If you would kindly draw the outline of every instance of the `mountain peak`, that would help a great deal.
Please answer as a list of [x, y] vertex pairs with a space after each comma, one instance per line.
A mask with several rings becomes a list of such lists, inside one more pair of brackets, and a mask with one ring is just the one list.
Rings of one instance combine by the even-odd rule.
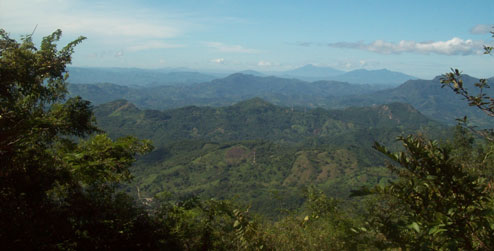
[[242, 101], [241, 101], [235, 104], [234, 106], [244, 107], [248, 108], [259, 107], [268, 107], [275, 106], [261, 98], [257, 97], [246, 100]]
[[377, 84], [394, 85], [398, 85], [412, 79], [416, 79], [418, 78], [399, 72], [391, 71], [387, 69], [370, 70], [364, 69], [358, 69], [343, 74], [334, 78], [337, 80], [351, 83], [362, 84]]
[[249, 75], [257, 76], [261, 77], [266, 76], [266, 74], [253, 70], [246, 70], [238, 72], [239, 73]]
[[239, 73], [234, 73], [225, 77], [224, 79], [238, 79], [251, 78], [256, 77], [256, 76], [249, 74], [238, 72]]
[[312, 64], [308, 64], [301, 67], [291, 70], [283, 72], [283, 75], [298, 77], [312, 78], [309, 80], [313, 80], [317, 79], [318, 80], [327, 78], [338, 75], [343, 73], [345, 72], [330, 67], [318, 66], [316, 66]]

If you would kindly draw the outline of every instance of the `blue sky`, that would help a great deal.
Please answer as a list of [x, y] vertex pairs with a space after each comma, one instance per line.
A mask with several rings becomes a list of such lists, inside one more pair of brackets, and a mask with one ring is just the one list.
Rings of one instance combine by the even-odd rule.
[[144, 0], [138, 1], [50, 0], [0, 0], [0, 27], [8, 31], [14, 38], [31, 33], [36, 26], [35, 41], [59, 28], [63, 30], [65, 43], [83, 34], [88, 39], [76, 49], [72, 63], [77, 66], [129, 67], [148, 68], [183, 67], [199, 70], [241, 70], [250, 69], [268, 72], [292, 69], [307, 64], [327, 66], [347, 71], [360, 68], [371, 69], [387, 69], [398, 71], [424, 78], [430, 78], [446, 72], [452, 67], [461, 69], [466, 73], [479, 77], [493, 77], [494, 56], [482, 55], [482, 45], [494, 43], [493, 39], [488, 32], [494, 24], [494, 1], [403, 1], [399, 0], [387, 1], [371, 0], [351, 1], [259, 1], [255, 0], [243, 1], [224, 0], [206, 1], [158, 1]]

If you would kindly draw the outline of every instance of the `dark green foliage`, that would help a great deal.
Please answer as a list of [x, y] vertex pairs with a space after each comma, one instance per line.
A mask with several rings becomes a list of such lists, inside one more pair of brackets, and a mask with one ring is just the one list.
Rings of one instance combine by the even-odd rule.
[[277, 250], [378, 250], [370, 244], [373, 237], [375, 236], [355, 230], [359, 225], [360, 219], [354, 215], [347, 209], [342, 209], [339, 202], [316, 189], [309, 187], [306, 192], [305, 196], [306, 200], [300, 211], [282, 218], [271, 226], [266, 226], [265, 228], [268, 235], [268, 246], [273, 247]]
[[[374, 194], [374, 201], [368, 209], [367, 220], [367, 228], [361, 228], [360, 232], [373, 233], [378, 237], [374, 244], [381, 248], [398, 248], [405, 250], [494, 250], [494, 196], [492, 171], [493, 167], [491, 152], [492, 146], [492, 131], [479, 131], [467, 124], [466, 115], [457, 126], [452, 140], [441, 146], [436, 142], [417, 136], [399, 137], [406, 151], [394, 153], [386, 149], [383, 145], [376, 143], [374, 148], [388, 157], [393, 163], [388, 164], [388, 168], [398, 176], [396, 180], [386, 185], [376, 186], [371, 189], [365, 187], [353, 193], [357, 196]], [[478, 108], [477, 112], [483, 112], [493, 117], [494, 100], [483, 91], [488, 87], [487, 80], [482, 79], [475, 83], [470, 77], [461, 75], [458, 69], [441, 78], [441, 83], [466, 99], [469, 105]], [[471, 94], [470, 87], [479, 89], [479, 94]], [[482, 136], [477, 140], [472, 136], [472, 132]], [[490, 49], [486, 47], [486, 54], [490, 53]], [[400, 164], [399, 168], [392, 164]]]
[[186, 139], [199, 139], [220, 142], [239, 140], [261, 139], [270, 141], [290, 143], [311, 142], [318, 144], [326, 144], [330, 142], [334, 142], [350, 144], [356, 142], [361, 145], [365, 139], [367, 144], [371, 145], [374, 140], [394, 141], [387, 135], [398, 134], [406, 131], [410, 132], [437, 133], [434, 129], [441, 128], [441, 125], [425, 117], [408, 104], [394, 103], [385, 105], [337, 110], [290, 108], [276, 106], [260, 99], [256, 98], [230, 106], [217, 108], [192, 106], [176, 109], [163, 111], [147, 110], [140, 110], [131, 103], [124, 100], [119, 100], [95, 107], [95, 113], [99, 125], [113, 136], [133, 135], [139, 137], [152, 139], [156, 146]]
[[205, 198], [227, 199], [237, 197], [242, 201], [250, 203], [253, 211], [272, 216], [278, 215], [280, 208], [292, 210], [300, 206], [303, 201], [300, 191], [302, 187], [313, 184], [333, 196], [344, 198], [354, 186], [384, 182], [391, 176], [380, 167], [384, 159], [369, 147], [377, 140], [396, 145], [393, 138], [404, 133], [421, 133], [433, 135], [443, 135], [443, 127], [425, 117], [408, 105], [397, 103], [387, 105], [337, 110], [290, 108], [276, 106], [257, 98], [231, 106], [218, 108], [196, 107], [187, 107], [166, 111], [140, 110], [131, 103], [121, 100], [98, 106], [94, 109], [99, 125], [115, 137], [129, 134], [151, 139], [158, 148], [149, 155], [140, 159], [133, 171], [135, 182], [127, 190], [136, 192], [134, 186], [138, 186], [143, 195], [148, 196], [163, 193], [170, 193], [177, 197], [193, 194]]
[[380, 201], [375, 204], [376, 209], [371, 211], [368, 224], [385, 237], [382, 244], [400, 248], [419, 250], [455, 249], [470, 250], [476, 249], [489, 250], [493, 247], [494, 233], [493, 194], [489, 181], [483, 176], [476, 172], [480, 166], [455, 160], [448, 148], [441, 147], [435, 142], [411, 136], [402, 139], [406, 152], [391, 153], [379, 143], [374, 147], [402, 167], [400, 168], [389, 164], [388, 168], [398, 175], [398, 179], [387, 186], [378, 186], [369, 192], [382, 195]]
[[116, 184], [129, 178], [128, 169], [138, 153], [144, 153], [151, 149], [147, 142], [130, 137], [112, 141], [105, 135], [97, 135], [86, 140], [72, 141], [76, 137], [84, 137], [100, 131], [95, 127], [91, 107], [88, 102], [76, 97], [64, 101], [66, 92], [65, 85], [65, 65], [70, 63], [73, 47], [82, 41], [83, 36], [58, 51], [56, 45], [61, 36], [60, 30], [44, 38], [38, 50], [29, 36], [23, 38], [21, 44], [10, 38], [4, 30], [0, 30], [0, 165], [0, 239], [3, 248], [7, 250], [45, 250], [118, 249], [122, 248], [145, 249], [157, 243], [159, 238], [153, 238], [153, 224], [143, 210], [136, 207], [127, 195], [114, 194]]

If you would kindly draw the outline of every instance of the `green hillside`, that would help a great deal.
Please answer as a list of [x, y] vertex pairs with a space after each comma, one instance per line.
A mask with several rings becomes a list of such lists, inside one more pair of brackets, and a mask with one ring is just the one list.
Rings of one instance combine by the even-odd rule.
[[[350, 106], [366, 106], [374, 104], [381, 104], [393, 102], [401, 102], [410, 104], [425, 115], [438, 121], [448, 124], [456, 124], [455, 120], [467, 115], [474, 124], [485, 127], [492, 127], [492, 121], [481, 111], [473, 107], [469, 107], [462, 97], [456, 94], [448, 88], [442, 88], [439, 76], [431, 80], [411, 80], [406, 82], [400, 86], [392, 89], [378, 91], [370, 94], [362, 95], [356, 95], [334, 100], [333, 106], [339, 106], [343, 107]], [[471, 77], [467, 75], [463, 75], [465, 87], [474, 94], [478, 93], [477, 88], [473, 85], [478, 82], [478, 79]], [[492, 96], [494, 93], [491, 89], [485, 89], [484, 93]], [[492, 83], [494, 79], [493, 77], [487, 82]]]
[[235, 198], [252, 205], [253, 209], [272, 215], [282, 206], [289, 208], [298, 208], [303, 201], [301, 191], [304, 186], [315, 185], [332, 195], [347, 199], [350, 190], [365, 184], [374, 184], [388, 180], [390, 176], [383, 166], [385, 159], [371, 148], [374, 141], [384, 142], [388, 145], [399, 147], [393, 139], [402, 134], [419, 133], [440, 137], [444, 127], [428, 119], [409, 105], [398, 103], [385, 105], [337, 110], [291, 108], [276, 106], [257, 97], [231, 106], [215, 108], [193, 106], [164, 111], [141, 110], [127, 100], [119, 100], [98, 106], [94, 109], [98, 124], [113, 137], [128, 135], [151, 139], [156, 147], [155, 151], [139, 160], [133, 170], [135, 177], [134, 184], [126, 189], [135, 194], [137, 185], [142, 196], [163, 196], [169, 194], [179, 197], [195, 195], [205, 198], [231, 199]]
[[[359, 137], [359, 141], [366, 139], [370, 144], [375, 140], [389, 141], [387, 133], [392, 131], [399, 132], [406, 130], [416, 132], [431, 127], [440, 127], [439, 123], [430, 120], [409, 105], [400, 103], [367, 107], [351, 108], [339, 110], [292, 108], [276, 106], [259, 98], [255, 98], [230, 106], [214, 108], [190, 106], [176, 109], [162, 111], [152, 110], [141, 110], [131, 103], [125, 100], [119, 100], [95, 107], [95, 114], [98, 119], [98, 124], [109, 132], [111, 136], [132, 135], [140, 137], [153, 139], [157, 145], [166, 144], [177, 140], [192, 139], [202, 139], [222, 142], [227, 141], [260, 139], [283, 143], [298, 143], [315, 140], [320, 143], [337, 142], [342, 142], [361, 132], [366, 132], [370, 137]], [[383, 128], [387, 130], [378, 130]]]
[[[397, 102], [410, 104], [427, 117], [453, 126], [457, 119], [467, 115], [475, 125], [486, 127], [492, 126], [492, 122], [483, 115], [481, 111], [467, 105], [460, 97], [450, 90], [443, 88], [439, 76], [432, 80], [410, 80], [395, 88], [382, 90], [375, 86], [365, 85], [354, 85], [342, 82], [330, 81], [305, 82], [295, 79], [288, 79], [273, 77], [262, 77], [237, 73], [224, 78], [188, 86], [164, 86], [136, 88], [111, 84], [78, 84], [69, 86], [70, 95], [78, 95], [96, 104], [101, 104], [120, 99], [128, 100], [140, 108], [161, 110], [195, 105], [200, 106], [211, 106], [215, 107], [232, 105], [243, 100], [258, 97], [273, 104], [290, 107], [295, 106], [307, 107], [338, 108], [357, 106], [371, 106], [377, 104], [385, 104]], [[468, 89], [474, 93], [476, 89], [474, 85], [478, 79], [464, 75], [464, 81]], [[487, 88], [487, 94], [492, 96], [492, 92]]]

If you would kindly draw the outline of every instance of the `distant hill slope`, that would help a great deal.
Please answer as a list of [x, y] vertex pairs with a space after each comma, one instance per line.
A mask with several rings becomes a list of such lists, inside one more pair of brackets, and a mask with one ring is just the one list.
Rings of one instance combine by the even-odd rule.
[[[79, 95], [97, 105], [119, 99], [127, 99], [140, 108], [156, 109], [160, 110], [194, 105], [201, 106], [221, 106], [230, 105], [243, 100], [258, 97], [277, 105], [310, 107], [337, 108], [356, 106], [367, 106], [375, 104], [383, 104], [395, 102], [408, 103], [428, 117], [447, 124], [456, 124], [455, 119], [468, 116], [475, 125], [486, 127], [493, 127], [493, 120], [475, 108], [471, 107], [459, 96], [448, 88], [441, 88], [440, 77], [430, 80], [410, 80], [395, 88], [379, 90], [379, 87], [368, 85], [354, 85], [342, 82], [330, 81], [307, 82], [295, 79], [289, 79], [274, 77], [261, 77], [238, 73], [221, 79], [217, 79], [207, 82], [184, 86], [129, 87], [111, 84], [90, 84], [68, 85], [70, 95]], [[478, 79], [465, 75], [464, 80], [467, 87], [472, 91], [477, 91], [473, 85]], [[487, 95], [494, 96], [494, 90], [486, 89]], [[490, 78], [489, 83], [494, 83], [494, 78]]]
[[127, 99], [142, 108], [163, 109], [175, 108], [190, 105], [207, 105], [214, 106], [229, 105], [242, 100], [256, 97], [260, 97], [270, 102], [281, 105], [309, 106], [313, 107], [324, 106], [331, 97], [369, 93], [380, 88], [366, 85], [353, 85], [346, 83], [334, 81], [320, 81], [311, 83], [295, 79], [289, 79], [274, 77], [261, 77], [237, 73], [224, 78], [186, 86], [161, 86], [136, 88], [109, 84], [74, 84], [69, 86], [70, 95], [78, 95], [96, 104], [108, 102], [118, 99]]
[[[356, 95], [342, 99], [335, 99], [333, 105], [342, 107], [353, 106], [366, 106], [374, 104], [381, 104], [393, 102], [401, 102], [410, 104], [426, 116], [448, 124], [456, 124], [455, 119], [462, 118], [466, 115], [470, 118], [472, 122], [479, 126], [492, 127], [494, 124], [492, 118], [488, 117], [478, 109], [473, 107], [469, 107], [465, 100], [448, 88], [442, 88], [440, 81], [440, 75], [432, 80], [410, 80], [395, 88], [391, 89], [383, 90], [363, 95]], [[464, 74], [463, 78], [466, 88], [470, 90], [472, 94], [477, 93], [474, 84], [479, 80]], [[484, 91], [487, 95], [494, 96], [494, 90], [490, 89]], [[494, 78], [490, 78], [487, 82], [494, 83]]]
[[414, 80], [418, 78], [403, 73], [391, 71], [385, 69], [377, 70], [371, 70], [359, 69], [342, 74], [331, 78], [333, 80], [352, 83], [357, 84], [376, 84], [396, 86], [401, 84], [409, 80]]
[[301, 188], [308, 185], [315, 185], [332, 195], [347, 198], [350, 190], [365, 184], [384, 182], [392, 176], [383, 168], [384, 158], [370, 147], [376, 140], [392, 147], [399, 147], [394, 139], [397, 135], [422, 132], [433, 137], [440, 137], [446, 130], [443, 126], [425, 117], [409, 105], [397, 103], [377, 106], [352, 108], [340, 110], [313, 109], [309, 110], [276, 106], [261, 99], [255, 98], [224, 107], [197, 107], [193, 106], [163, 111], [141, 110], [126, 100], [120, 100], [98, 106], [94, 109], [98, 124], [113, 137], [128, 135], [151, 139], [156, 147], [155, 151], [139, 160], [133, 171], [135, 183], [127, 189], [134, 190], [137, 185], [143, 195], [148, 196], [167, 193], [172, 190], [177, 197], [195, 195], [206, 198], [231, 198], [238, 196], [239, 200], [252, 205], [253, 210], [274, 216], [282, 203], [287, 208], [297, 208], [302, 201]]
[[[99, 125], [115, 136], [122, 136], [126, 133], [118, 134], [119, 130], [123, 129], [139, 137], [160, 139], [156, 142], [168, 142], [180, 139], [195, 139], [199, 138], [216, 141], [250, 140], [259, 139], [297, 143], [303, 141], [306, 137], [327, 138], [335, 139], [344, 134], [361, 130], [369, 131], [373, 128], [387, 128], [387, 130], [400, 130], [404, 128], [419, 130], [424, 126], [440, 127], [440, 124], [427, 118], [408, 104], [398, 103], [367, 107], [357, 107], [340, 110], [311, 109], [307, 110], [301, 108], [293, 109], [286, 107], [276, 106], [259, 98], [255, 98], [230, 106], [213, 108], [191, 106], [163, 111], [149, 110], [141, 110], [131, 103], [125, 100], [118, 100], [98, 106], [94, 109]], [[390, 139], [383, 138], [382, 140], [389, 141]], [[372, 144], [373, 139], [367, 143]]]
[[326, 80], [331, 79], [335, 76], [343, 74], [345, 72], [329, 67], [316, 66], [309, 64], [298, 68], [287, 71], [282, 72], [277, 74], [278, 76], [285, 77], [297, 78], [308, 81]]
[[96, 68], [74, 67], [68, 67], [69, 75], [68, 82], [77, 84], [112, 83], [127, 86], [147, 86], [170, 85], [174, 85], [189, 84], [209, 81], [214, 79], [217, 77], [207, 74], [190, 71], [156, 70], [151, 70], [132, 68]]
[[[180, 85], [207, 82], [217, 78], [223, 78], [226, 74], [208, 73], [204, 73], [184, 68], [154, 69], [124, 68], [69, 67], [69, 82], [76, 84], [85, 84], [110, 83], [127, 86], [148, 86], [171, 85]], [[248, 70], [237, 72], [239, 73], [261, 77], [265, 77], [269, 75], [277, 76], [282, 78], [297, 79], [310, 82], [314, 81], [327, 80], [345, 82], [353, 84], [390, 85], [396, 86], [403, 83], [408, 80], [418, 78], [398, 72], [395, 72], [384, 69], [380, 70], [367, 70], [361, 69], [348, 72], [341, 71], [330, 67], [322, 67], [309, 64], [299, 68], [287, 71], [281, 72], [264, 73], [252, 70]]]
[[260, 77], [264, 77], [268, 76], [267, 74], [252, 70], [245, 70], [243, 71], [237, 72], [243, 74], [256, 76]]

